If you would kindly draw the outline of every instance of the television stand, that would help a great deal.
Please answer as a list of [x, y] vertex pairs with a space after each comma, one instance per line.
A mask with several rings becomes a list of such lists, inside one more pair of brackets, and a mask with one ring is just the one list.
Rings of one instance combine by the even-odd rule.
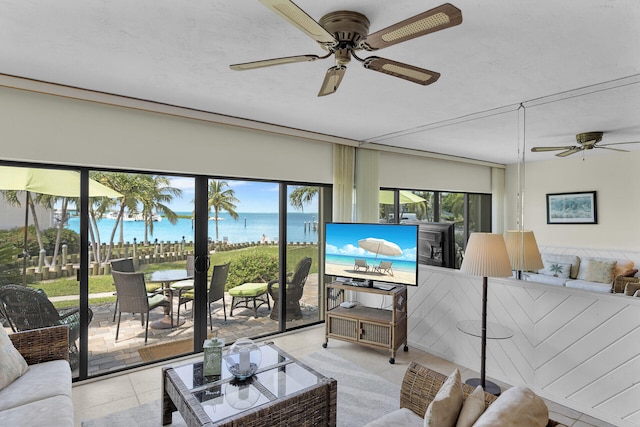
[[[329, 338], [355, 343], [374, 348], [383, 348], [389, 350], [391, 354], [389, 363], [394, 364], [397, 349], [404, 343], [404, 352], [408, 351], [407, 340], [407, 290], [405, 285], [395, 284], [392, 289], [379, 289], [375, 287], [361, 287], [339, 282], [327, 283], [327, 310], [325, 314], [325, 341], [322, 347], [327, 348]], [[346, 291], [360, 292], [392, 297], [392, 302], [390, 310], [362, 306], [358, 305], [348, 308], [340, 305], [345, 299]]]

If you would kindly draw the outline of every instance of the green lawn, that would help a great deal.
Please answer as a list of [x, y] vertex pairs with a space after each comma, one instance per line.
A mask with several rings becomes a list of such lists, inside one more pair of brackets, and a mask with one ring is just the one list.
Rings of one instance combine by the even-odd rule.
[[[57, 296], [79, 295], [79, 284], [74, 277], [31, 283], [30, 287], [43, 289], [49, 297]], [[228, 262], [232, 263], [247, 252], [266, 253], [274, 257], [278, 257], [278, 246], [259, 246], [229, 251], [223, 251], [217, 252], [210, 257], [211, 265], [222, 264]], [[317, 246], [288, 246], [288, 262], [287, 271], [292, 271], [299, 260], [303, 257], [311, 257], [313, 261], [310, 273], [314, 274], [318, 272]], [[111, 275], [89, 276], [89, 294], [112, 292], [115, 290]], [[185, 268], [185, 261], [141, 265], [139, 270], [148, 273], [160, 270]], [[90, 299], [90, 304], [94, 304], [110, 302], [115, 302], [115, 297], [106, 297]], [[73, 306], [78, 304], [77, 300], [55, 302], [57, 308]]]

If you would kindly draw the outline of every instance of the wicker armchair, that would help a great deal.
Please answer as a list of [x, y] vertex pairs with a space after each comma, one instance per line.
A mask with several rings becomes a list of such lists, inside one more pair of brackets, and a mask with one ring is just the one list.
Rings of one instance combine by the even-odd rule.
[[68, 335], [68, 327], [64, 326], [49, 327], [14, 333], [9, 336], [15, 348], [21, 353], [28, 365], [31, 365], [56, 360], [69, 360]]
[[[400, 394], [400, 407], [409, 409], [423, 419], [427, 408], [447, 379], [447, 376], [434, 371], [415, 362], [410, 362], [403, 379]], [[462, 384], [464, 398], [466, 398], [476, 388], [466, 384]], [[488, 406], [495, 401], [498, 397], [485, 392], [485, 406]], [[547, 427], [559, 426], [558, 422], [549, 419]]]
[[119, 334], [119, 329], [122, 312], [141, 314], [141, 324], [145, 326], [145, 316], [146, 314], [145, 339], [145, 344], [147, 343], [149, 322], [149, 311], [158, 307], [170, 307], [170, 301], [167, 297], [161, 294], [154, 294], [148, 296], [143, 273], [112, 271], [112, 276], [114, 280], [119, 301], [118, 314], [118, 320], [115, 338], [116, 342]]
[[[21, 285], [10, 285], [0, 285], [0, 304], [10, 326], [14, 332], [24, 331], [54, 326], [65, 326], [69, 327], [68, 338], [68, 346], [72, 367], [77, 362], [78, 350], [75, 342], [79, 338], [80, 328], [80, 312], [78, 308], [58, 311], [53, 305], [44, 292]], [[88, 314], [90, 323], [93, 316], [93, 311], [89, 308]]]
[[[286, 321], [303, 318], [300, 306], [300, 300], [302, 297], [305, 284], [308, 276], [312, 261], [308, 256], [299, 261], [291, 279], [286, 278]], [[278, 290], [279, 286], [279, 278], [268, 282], [267, 289], [269, 294], [274, 302], [273, 307], [271, 311], [270, 318], [274, 320], [278, 320], [280, 306]]]

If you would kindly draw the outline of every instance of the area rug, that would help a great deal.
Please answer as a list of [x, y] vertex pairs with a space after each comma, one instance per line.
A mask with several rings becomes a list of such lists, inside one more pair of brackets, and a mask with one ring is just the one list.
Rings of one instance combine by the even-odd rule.
[[[324, 375], [336, 379], [338, 383], [337, 408], [337, 427], [360, 427], [381, 416], [398, 408], [400, 387], [340, 357], [333, 354], [328, 350], [322, 350], [301, 358], [301, 361]], [[161, 425], [161, 408], [160, 399], [134, 408], [92, 420], [82, 422], [82, 427], [109, 427], [113, 426], [156, 427]], [[174, 412], [172, 427], [184, 427], [185, 423], [178, 413]]]
[[137, 350], [143, 362], [150, 362], [188, 353], [193, 352], [193, 338], [181, 339], [159, 344], [143, 347]]

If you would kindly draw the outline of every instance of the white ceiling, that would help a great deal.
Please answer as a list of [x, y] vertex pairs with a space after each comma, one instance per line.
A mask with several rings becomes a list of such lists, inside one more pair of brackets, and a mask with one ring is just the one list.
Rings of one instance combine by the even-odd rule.
[[[640, 2], [636, 0], [545, 0], [531, 1], [495, 0], [451, 0], [462, 12], [463, 24], [375, 52], [376, 55], [440, 72], [440, 80], [425, 87], [365, 69], [353, 60], [337, 93], [323, 98], [316, 97], [326, 69], [335, 64], [332, 59], [238, 72], [229, 69], [230, 64], [284, 56], [325, 53], [314, 41], [254, 0], [0, 0], [0, 73], [132, 97], [362, 141], [502, 163], [515, 163], [524, 137], [526, 161], [552, 158], [554, 153], [528, 153], [530, 146], [572, 145], [578, 132], [605, 131], [605, 143], [640, 140]], [[358, 11], [370, 18], [370, 33], [442, 4], [437, 1], [389, 0], [296, 0], [296, 4], [316, 20], [328, 12], [344, 9]], [[640, 149], [640, 144], [624, 147]]]

